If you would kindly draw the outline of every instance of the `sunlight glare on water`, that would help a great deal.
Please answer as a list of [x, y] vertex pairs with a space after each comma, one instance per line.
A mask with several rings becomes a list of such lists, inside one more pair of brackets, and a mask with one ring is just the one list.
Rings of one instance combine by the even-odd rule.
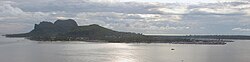
[[10, 39], [2, 38], [0, 46], [0, 62], [183, 62], [237, 62], [248, 62], [250, 57], [250, 49], [245, 47], [250, 47], [249, 44], [250, 44], [249, 40], [236, 40], [235, 42], [229, 43], [225, 45], [203, 45], [181, 44], [177, 44], [155, 43], [149, 43], [151, 44], [145, 43], [103, 43], [81, 42], [41, 42], [33, 41], [22, 39]]

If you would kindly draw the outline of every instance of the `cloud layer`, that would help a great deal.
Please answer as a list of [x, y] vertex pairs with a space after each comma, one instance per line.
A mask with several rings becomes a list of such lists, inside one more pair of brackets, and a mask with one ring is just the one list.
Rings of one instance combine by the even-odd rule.
[[124, 31], [137, 32], [148, 34], [250, 34], [248, 31], [250, 23], [250, 2], [241, 0], [236, 0], [229, 2], [208, 3], [192, 4], [168, 3], [150, 2], [121, 2], [117, 0], [44, 0], [38, 1], [32, 0], [28, 1], [16, 0], [7, 0], [5, 1], [0, 1], [0, 29], [0, 33], [14, 33], [27, 32], [33, 28], [33, 24], [38, 23], [41, 21], [54, 21], [57, 19], [63, 19], [70, 18], [74, 19], [81, 25], [95, 24], [99, 24], [105, 27], [120, 31]]

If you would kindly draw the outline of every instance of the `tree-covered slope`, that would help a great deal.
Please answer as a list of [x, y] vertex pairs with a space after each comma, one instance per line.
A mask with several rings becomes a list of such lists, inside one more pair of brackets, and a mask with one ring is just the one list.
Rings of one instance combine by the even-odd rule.
[[124, 32], [120, 32], [116, 31], [103, 27], [96, 24], [89, 25], [85, 26], [78, 26], [76, 22], [74, 20], [70, 19], [66, 20], [57, 20], [57, 21], [53, 23], [49, 22], [40, 22], [39, 24], [35, 24], [35, 26], [33, 30], [31, 32], [22, 34], [9, 34], [5, 36], [10, 37], [26, 37], [32, 40], [45, 40], [54, 41], [61, 40], [65, 41], [72, 40], [100, 40], [116, 42], [126, 41], [133, 42], [138, 42], [147, 39], [147, 36], [141, 35], [143, 34], [136, 33]]

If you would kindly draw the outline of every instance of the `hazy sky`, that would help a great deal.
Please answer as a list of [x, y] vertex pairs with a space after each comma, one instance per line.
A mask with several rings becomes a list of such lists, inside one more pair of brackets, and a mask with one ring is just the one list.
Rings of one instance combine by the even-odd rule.
[[28, 32], [34, 28], [34, 24], [38, 23], [42, 21], [49, 21], [53, 22], [57, 19], [69, 19], [67, 18], [75, 19], [79, 25], [100, 24], [100, 25], [114, 30], [123, 31], [135, 32], [149, 34], [243, 34], [250, 35], [250, 2], [247, 0], [173, 0], [112, 0], [0, 0], [0, 34], [11, 33], [19, 33]]
[[[241, 1], [239, 0], [120, 0], [118, 1], [123, 1], [127, 2], [131, 1], [144, 2], [156, 2], [169, 3], [211, 3], [224, 2], [230, 2]], [[244, 0], [240, 0], [242, 1]]]

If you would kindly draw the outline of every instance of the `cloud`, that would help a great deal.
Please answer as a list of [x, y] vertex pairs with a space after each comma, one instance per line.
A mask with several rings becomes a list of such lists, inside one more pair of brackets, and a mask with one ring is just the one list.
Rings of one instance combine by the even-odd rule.
[[45, 16], [48, 16], [48, 14], [41, 12], [25, 12], [21, 9], [17, 7], [12, 6], [10, 3], [11, 2], [2, 1], [4, 2], [0, 2], [2, 3], [0, 7], [0, 18], [1, 20], [8, 19], [15, 19], [30, 18], [37, 18]]
[[234, 28], [231, 30], [235, 31], [248, 32], [250, 32], [250, 29], [246, 28]]
[[178, 19], [179, 20], [182, 18], [178, 15], [170, 15], [152, 14], [130, 14], [124, 13], [106, 12], [86, 12], [82, 13], [79, 13], [76, 17], [75, 19], [79, 21], [77, 22], [81, 24], [80, 25], [96, 24], [96, 23], [106, 27], [109, 28], [117, 30], [125, 31], [142, 32], [146, 33], [146, 30], [148, 34], [149, 33], [151, 32], [148, 30], [153, 29], [150, 31], [161, 31], [176, 30], [183, 29], [187, 27], [172, 26], [168, 26], [171, 24], [178, 23]]
[[[121, 2], [117, 0], [41, 0], [37, 1], [33, 0], [24, 0], [26, 1], [20, 0], [7, 0], [5, 1], [0, 1], [0, 29], [5, 29], [9, 26], [4, 25], [14, 26], [18, 26], [14, 29], [8, 29], [8, 31], [1, 30], [0, 32], [10, 33], [17, 32], [26, 32], [33, 28], [33, 24], [38, 23], [41, 21], [54, 21], [57, 19], [61, 19], [70, 18], [74, 19], [81, 25], [95, 24], [99, 24], [105, 27], [121, 31], [128, 31], [144, 33], [151, 34], [151, 33], [162, 34], [214, 34], [214, 33], [218, 34], [222, 33], [224, 34], [237, 33], [241, 33], [231, 29], [237, 27], [244, 27], [250, 25], [250, 2], [234, 1], [225, 1], [217, 3], [188, 4], [169, 3], [149, 2]], [[15, 29], [20, 29], [19, 31]]]
[[0, 29], [3, 29], [1, 30], [0, 31], [2, 33], [7, 33], [22, 32], [27, 32], [32, 28], [34, 23], [41, 21], [39, 20], [44, 20], [46, 16], [47, 18], [48, 16], [48, 14], [41, 12], [25, 12], [21, 9], [17, 7], [11, 6], [16, 2], [6, 1], [1, 1], [0, 8]]
[[210, 15], [244, 15], [248, 14], [247, 12], [249, 11], [246, 11], [250, 9], [249, 6], [250, 3], [248, 2], [223, 2], [221, 3], [210, 3], [197, 5], [193, 5], [188, 8], [190, 8], [189, 12], [195, 14]]
[[[24, 10], [24, 11], [31, 12], [35, 12], [39, 11], [44, 12], [69, 12], [75, 14], [75, 13], [88, 12], [113, 12], [122, 13], [139, 14], [166, 14], [171, 13], [169, 14], [176, 13], [182, 13], [185, 11], [185, 7], [183, 7], [180, 5], [173, 5], [169, 3], [170, 4], [165, 3], [161, 3], [141, 2], [117, 2], [113, 0], [101, 1], [103, 0], [75, 0], [71, 1], [67, 0], [46, 0], [42, 2], [29, 2], [21, 3], [14, 5], [16, 6]], [[33, 4], [31, 5], [26, 5], [28, 4]]]
[[9, 4], [1, 4], [0, 8], [1, 12], [1, 14], [0, 12], [1, 17], [8, 16], [12, 16], [25, 15], [25, 14], [21, 9], [14, 7], [13, 7]]

